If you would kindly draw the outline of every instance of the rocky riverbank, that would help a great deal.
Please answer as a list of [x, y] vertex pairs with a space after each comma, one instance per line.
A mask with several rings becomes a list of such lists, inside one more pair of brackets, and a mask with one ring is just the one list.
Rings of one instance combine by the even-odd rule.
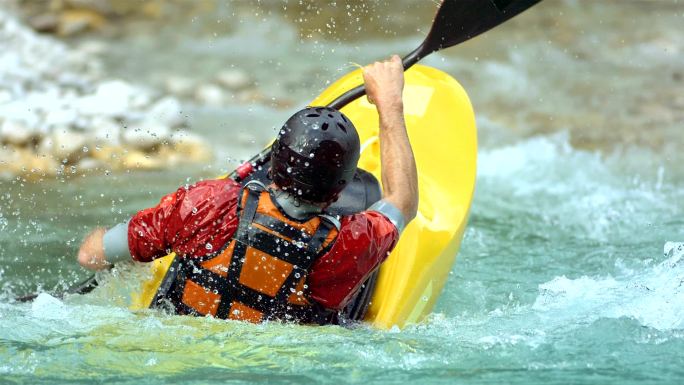
[[74, 49], [51, 37], [39, 35], [6, 10], [0, 9], [0, 46], [4, 47], [0, 55], [0, 177], [9, 177], [20, 175], [35, 179], [63, 173], [102, 172], [140, 168], [144, 169], [173, 167], [183, 163], [208, 161], [211, 157], [208, 144], [199, 136], [189, 132], [180, 101], [149, 88], [107, 77], [98, 58], [86, 49]]

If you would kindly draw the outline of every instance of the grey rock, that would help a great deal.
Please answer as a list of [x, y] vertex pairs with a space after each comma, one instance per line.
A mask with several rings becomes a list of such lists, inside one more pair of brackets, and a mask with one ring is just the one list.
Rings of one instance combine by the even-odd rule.
[[14, 121], [30, 127], [36, 127], [40, 122], [40, 118], [35, 109], [30, 104], [20, 100], [16, 100], [11, 102], [0, 105], [0, 118]]
[[250, 85], [251, 82], [249, 76], [243, 71], [236, 69], [232, 69], [228, 70], [224, 70], [218, 73], [216, 78], [218, 83], [223, 86], [231, 90], [236, 90], [244, 88]]
[[108, 118], [101, 117], [93, 119], [90, 123], [91, 125], [91, 131], [89, 134], [88, 142], [92, 145], [97, 146], [116, 146], [121, 144], [121, 138], [122, 126], [116, 122]]
[[189, 78], [174, 76], [170, 76], [165, 81], [165, 87], [167, 91], [175, 95], [182, 96], [188, 96], [192, 94], [195, 88], [195, 84], [193, 80]]
[[80, 44], [77, 48], [79, 51], [87, 55], [100, 55], [106, 52], [107, 48], [106, 44], [100, 41], [92, 40], [88, 40]]
[[93, 171], [97, 170], [106, 166], [102, 161], [97, 159], [91, 158], [83, 158], [78, 162], [76, 166], [77, 170], [82, 172], [86, 171]]
[[207, 143], [205, 139], [199, 135], [185, 130], [178, 130], [171, 135], [170, 140], [173, 144], [189, 144], [201, 146], [207, 146]]
[[101, 83], [92, 97], [91, 101], [94, 105], [95, 112], [110, 116], [124, 116], [129, 109], [129, 102], [137, 91], [129, 84], [120, 80], [112, 80]]
[[75, 125], [78, 119], [77, 111], [71, 108], [65, 108], [57, 109], [57, 108], [47, 112], [43, 121], [44, 126], [48, 128], [63, 126], [68, 126]]
[[147, 116], [147, 119], [171, 127], [177, 127], [184, 124], [185, 120], [182, 114], [182, 109], [181, 105], [177, 99], [170, 97], [164, 97], [152, 105]]
[[139, 149], [148, 149], [154, 146], [168, 141], [171, 135], [171, 131], [169, 127], [157, 122], [150, 121], [146, 121], [141, 123], [138, 127], [133, 127], [126, 130], [122, 136], [124, 143]]
[[82, 152], [87, 143], [87, 137], [85, 134], [74, 131], [68, 128], [60, 128], [52, 132], [50, 136], [41, 142], [40, 149], [46, 153], [49, 151], [56, 159], [69, 159]]
[[225, 98], [224, 92], [219, 86], [212, 84], [206, 84], [199, 87], [196, 91], [195, 96], [196, 100], [207, 105], [218, 106], [222, 104]]
[[57, 15], [53, 13], [45, 13], [33, 17], [29, 19], [29, 25], [34, 29], [39, 32], [47, 32], [51, 33], [56, 31], [59, 24], [59, 19]]
[[130, 102], [130, 106], [132, 109], [141, 110], [146, 108], [150, 106], [152, 99], [151, 95], [145, 91], [141, 89], [132, 96]]
[[35, 130], [30, 128], [23, 124], [10, 120], [5, 120], [0, 127], [0, 142], [5, 143], [22, 146], [27, 144], [35, 138], [39, 133]]

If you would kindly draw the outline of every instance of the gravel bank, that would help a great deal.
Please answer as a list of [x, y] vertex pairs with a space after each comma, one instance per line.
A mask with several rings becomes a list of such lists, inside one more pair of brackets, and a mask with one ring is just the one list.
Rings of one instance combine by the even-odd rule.
[[85, 49], [74, 49], [48, 36], [39, 35], [23, 24], [10, 12], [0, 9], [0, 77], [0, 176], [5, 178], [20, 175], [35, 179], [67, 172], [108, 172], [132, 168], [155, 169], [173, 167], [183, 163], [208, 161], [211, 157], [208, 144], [200, 137], [189, 132], [180, 101], [149, 88], [110, 78], [103, 72], [100, 60]]

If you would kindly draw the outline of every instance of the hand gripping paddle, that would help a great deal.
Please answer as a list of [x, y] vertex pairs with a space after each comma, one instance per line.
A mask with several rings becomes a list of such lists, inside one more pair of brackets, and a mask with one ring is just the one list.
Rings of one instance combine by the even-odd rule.
[[[424, 41], [413, 51], [402, 59], [404, 70], [408, 69], [422, 59], [432, 53], [459, 44], [485, 32], [501, 24], [536, 4], [542, 0], [443, 0], [439, 6], [430, 31]], [[362, 84], [346, 92], [327, 105], [338, 110], [366, 93], [365, 86]], [[267, 147], [249, 161], [255, 169], [262, 166], [270, 161], [271, 147]], [[236, 169], [228, 176], [238, 181], [241, 179]]]

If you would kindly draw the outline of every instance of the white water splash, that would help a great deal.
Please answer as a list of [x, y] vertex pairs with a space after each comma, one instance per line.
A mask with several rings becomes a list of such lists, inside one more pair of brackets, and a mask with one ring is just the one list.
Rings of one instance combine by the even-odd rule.
[[544, 316], [553, 317], [556, 321], [563, 320], [578, 323], [592, 322], [602, 318], [615, 318], [626, 317], [634, 319], [643, 325], [661, 330], [671, 330], [684, 328], [684, 243], [667, 242], [665, 246], [666, 259], [660, 263], [641, 271], [627, 271], [625, 275], [620, 277], [594, 277], [584, 276], [574, 279], [563, 276], [557, 277], [550, 281], [539, 285], [540, 293], [532, 308]]
[[[556, 202], [552, 210], [543, 211], [544, 216], [552, 224], [556, 224], [574, 232], [576, 236], [602, 241], [611, 240], [615, 236], [631, 231], [634, 224], [633, 217], [642, 216], [643, 207], [649, 207], [653, 213], [655, 209], [670, 211], [678, 209], [667, 199], [663, 199], [670, 191], [663, 191], [663, 177], [648, 179], [616, 172], [621, 166], [621, 162], [596, 152], [575, 149], [570, 145], [568, 133], [562, 132], [554, 135], [533, 137], [514, 144], [480, 151], [478, 162], [478, 184], [489, 184], [492, 192], [500, 196], [507, 196], [521, 210], [538, 210], [538, 203], [541, 199]], [[653, 164], [642, 165], [646, 171], [659, 164], [654, 159]], [[659, 175], [665, 173], [664, 166], [657, 166]]]

